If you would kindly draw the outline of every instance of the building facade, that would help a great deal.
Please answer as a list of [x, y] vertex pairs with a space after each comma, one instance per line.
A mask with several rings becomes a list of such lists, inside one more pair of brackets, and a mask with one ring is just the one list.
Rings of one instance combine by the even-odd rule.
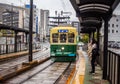
[[49, 17], [48, 19], [49, 15], [49, 10], [42, 10], [41, 8], [40, 13], [40, 31], [39, 29], [40, 33], [40, 39], [42, 42], [45, 38], [46, 40], [46, 36], [49, 35], [49, 25], [48, 27], [49, 21]]
[[[11, 3], [11, 5], [5, 4], [0, 3], [0, 23], [3, 24], [13, 27], [19, 28], [23, 28], [24, 24], [23, 21], [24, 23], [23, 19], [24, 21], [23, 17], [24, 19], [24, 15], [23, 15], [25, 11], [25, 9], [21, 7], [15, 6], [14, 7]], [[5, 29], [1, 30], [3, 37], [4, 39], [4, 37], [8, 37], [9, 35], [8, 41], [12, 40], [13, 41], [12, 44], [14, 41], [14, 37], [13, 36], [14, 32], [10, 30], [3, 30]], [[23, 33], [18, 33], [18, 38], [21, 39], [23, 38]], [[21, 41], [23, 41], [22, 39]], [[9, 39], [10, 38], [12, 39]]]
[[[120, 35], [120, 15], [113, 15], [109, 22], [108, 23], [108, 42], [120, 42], [120, 37], [119, 39]], [[101, 36], [105, 35], [104, 34], [104, 23], [101, 29]]]
[[0, 22], [3, 24], [16, 27], [23, 28], [23, 21], [24, 15], [23, 15], [25, 11], [25, 9], [24, 8], [11, 5], [5, 4], [0, 3]]
[[[31, 5], [27, 4], [25, 6], [25, 11], [24, 22], [24, 26], [25, 28], [29, 28], [29, 22], [30, 10], [30, 6]], [[38, 19], [37, 21], [38, 15], [38, 10], [36, 6], [37, 5], [33, 5], [33, 31], [37, 32], [36, 31], [36, 25], [38, 25], [38, 21], [37, 23]]]

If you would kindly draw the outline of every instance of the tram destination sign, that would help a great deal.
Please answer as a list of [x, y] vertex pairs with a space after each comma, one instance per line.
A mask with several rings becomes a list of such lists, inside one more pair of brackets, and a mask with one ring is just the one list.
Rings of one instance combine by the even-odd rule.
[[69, 30], [64, 30], [60, 29], [62, 30], [58, 30], [58, 32], [63, 33], [67, 33], [68, 31]]

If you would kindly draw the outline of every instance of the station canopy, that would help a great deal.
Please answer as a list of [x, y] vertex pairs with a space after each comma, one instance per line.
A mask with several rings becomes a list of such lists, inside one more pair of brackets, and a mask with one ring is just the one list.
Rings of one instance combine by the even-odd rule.
[[[0, 29], [11, 30], [18, 32], [30, 33], [29, 32], [29, 30], [22, 28], [14, 27], [3, 24], [0, 24]], [[34, 31], [33, 33], [35, 33]]]
[[90, 29], [94, 31], [93, 27], [94, 28], [100, 28], [102, 24], [102, 21], [106, 19], [110, 19], [112, 15], [113, 12], [117, 6], [119, 4], [120, 0], [70, 0], [71, 3], [73, 7], [76, 12], [76, 16], [77, 16], [80, 22], [82, 27], [83, 27], [81, 31], [81, 32], [85, 31], [83, 32], [87, 31], [85, 32], [88, 33], [87, 30], [89, 31], [89, 28], [93, 28], [92, 29]]

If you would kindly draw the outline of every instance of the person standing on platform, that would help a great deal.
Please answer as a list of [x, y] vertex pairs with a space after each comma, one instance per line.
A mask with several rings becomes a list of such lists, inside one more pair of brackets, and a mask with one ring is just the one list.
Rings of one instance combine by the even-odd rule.
[[90, 73], [95, 73], [95, 66], [96, 58], [98, 54], [97, 53], [97, 43], [95, 39], [92, 39], [92, 52], [91, 63], [92, 71], [91, 69]]
[[91, 55], [92, 52], [92, 42], [89, 42], [88, 45], [88, 50], [87, 52], [88, 54], [90, 60], [91, 58], [92, 53]]

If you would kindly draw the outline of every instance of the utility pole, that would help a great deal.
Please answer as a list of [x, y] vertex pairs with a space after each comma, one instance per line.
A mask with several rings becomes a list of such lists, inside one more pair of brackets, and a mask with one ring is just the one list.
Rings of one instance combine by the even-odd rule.
[[29, 61], [30, 63], [33, 59], [32, 52], [32, 37], [33, 25], [33, 0], [30, 0], [30, 11], [29, 24]]

